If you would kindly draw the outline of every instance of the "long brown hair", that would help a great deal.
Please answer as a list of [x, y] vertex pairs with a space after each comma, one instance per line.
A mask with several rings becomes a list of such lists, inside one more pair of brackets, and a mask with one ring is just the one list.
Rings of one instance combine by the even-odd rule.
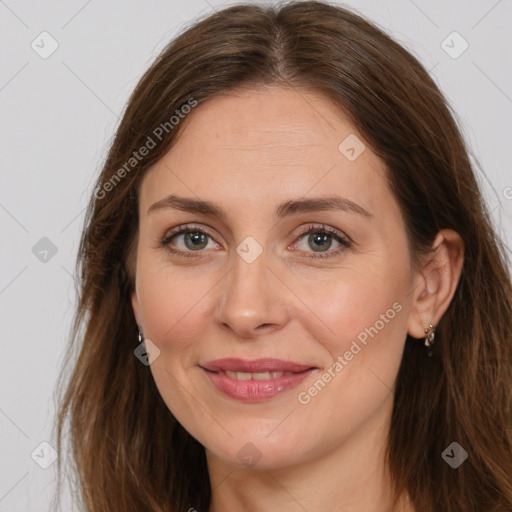
[[[243, 87], [274, 84], [322, 93], [344, 112], [387, 166], [389, 184], [404, 215], [412, 258], [428, 251], [438, 230], [448, 228], [459, 232], [465, 244], [465, 262], [454, 298], [438, 326], [433, 356], [428, 358], [415, 339], [407, 339], [398, 375], [387, 454], [396, 498], [407, 493], [417, 511], [474, 512], [512, 510], [512, 292], [506, 252], [493, 227], [477, 183], [467, 147], [449, 104], [419, 61], [377, 27], [350, 11], [326, 2], [307, 1], [276, 6], [235, 5], [205, 17], [171, 41], [141, 79], [130, 98], [89, 203], [77, 261], [79, 296], [66, 362], [61, 374], [57, 433], [59, 453], [68, 441], [72, 458], [66, 473], [84, 510], [91, 512], [208, 511], [211, 493], [204, 448], [182, 428], [162, 400], [148, 367], [134, 357], [137, 340], [137, 327], [129, 299], [134, 282], [135, 243], [138, 229], [138, 187], [145, 172], [170, 149], [184, 122], [170, 123], [171, 116], [186, 112], [185, 107]], [[455, 470], [440, 455], [454, 441], [468, 452], [469, 458]], [[133, 152], [148, 144], [149, 136], [155, 144], [145, 156], [135, 160]], [[59, 495], [63, 470], [59, 461]]]

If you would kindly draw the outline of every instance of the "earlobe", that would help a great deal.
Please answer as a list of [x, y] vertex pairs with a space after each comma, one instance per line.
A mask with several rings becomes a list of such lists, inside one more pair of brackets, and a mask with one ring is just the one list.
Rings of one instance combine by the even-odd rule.
[[461, 274], [463, 265], [464, 243], [459, 234], [452, 230], [442, 230], [437, 235], [432, 246], [432, 252], [426, 259], [425, 263], [418, 271], [414, 283], [415, 287], [412, 291], [413, 301], [408, 324], [408, 335], [419, 339], [425, 337], [425, 329], [428, 329], [430, 324], [436, 326], [448, 308], [456, 290]]

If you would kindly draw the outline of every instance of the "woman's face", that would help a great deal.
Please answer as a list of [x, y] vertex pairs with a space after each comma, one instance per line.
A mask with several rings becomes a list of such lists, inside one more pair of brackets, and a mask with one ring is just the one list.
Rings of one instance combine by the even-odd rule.
[[[185, 429], [206, 447], [208, 456], [232, 464], [272, 468], [302, 463], [349, 445], [355, 438], [377, 431], [384, 440], [391, 412], [395, 381], [413, 309], [413, 276], [402, 214], [385, 180], [385, 167], [352, 126], [322, 95], [271, 86], [217, 97], [197, 107], [188, 117], [175, 145], [143, 178], [139, 198], [140, 218], [136, 272], [136, 290], [132, 295], [133, 310], [145, 336], [161, 351], [149, 367], [165, 403]], [[185, 231], [171, 236], [178, 225]], [[194, 208], [205, 200], [209, 207]]]

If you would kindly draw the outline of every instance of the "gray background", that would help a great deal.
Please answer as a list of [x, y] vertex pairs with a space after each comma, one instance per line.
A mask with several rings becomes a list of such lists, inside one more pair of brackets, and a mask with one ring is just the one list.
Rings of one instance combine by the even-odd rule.
[[[47, 511], [53, 494], [56, 463], [44, 470], [40, 465], [51, 462], [51, 453], [43, 441], [52, 444], [53, 392], [70, 327], [75, 301], [73, 269], [85, 207], [127, 98], [145, 69], [177, 30], [196, 17], [230, 4], [213, 0], [177, 0], [173, 2], [101, 2], [97, 0], [40, 3], [12, 0], [0, 1], [0, 36], [2, 51], [0, 70], [0, 157], [1, 167], [0, 210], [1, 241], [0, 306], [1, 351], [0, 363], [0, 512]], [[456, 110], [464, 134], [482, 168], [477, 172], [497, 227], [507, 243], [512, 239], [512, 175], [511, 171], [512, 77], [510, 58], [512, 15], [512, 0], [433, 1], [409, 0], [353, 0], [342, 4], [353, 7], [389, 32], [422, 61]], [[34, 40], [39, 52], [51, 49], [49, 36], [39, 36], [46, 30], [58, 44], [57, 50], [45, 60], [30, 46]], [[464, 40], [449, 35], [456, 30], [470, 46], [457, 59], [451, 56], [463, 49]], [[46, 236], [58, 252], [43, 253], [49, 246]]]

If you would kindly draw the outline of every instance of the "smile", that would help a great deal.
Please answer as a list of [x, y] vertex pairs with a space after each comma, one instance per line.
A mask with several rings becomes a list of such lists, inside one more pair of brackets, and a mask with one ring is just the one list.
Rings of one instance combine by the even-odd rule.
[[208, 362], [200, 365], [201, 370], [206, 374], [210, 383], [225, 396], [244, 402], [261, 402], [296, 387], [305, 379], [318, 368], [294, 362], [276, 359], [264, 358], [252, 361], [232, 358], [227, 358]]

